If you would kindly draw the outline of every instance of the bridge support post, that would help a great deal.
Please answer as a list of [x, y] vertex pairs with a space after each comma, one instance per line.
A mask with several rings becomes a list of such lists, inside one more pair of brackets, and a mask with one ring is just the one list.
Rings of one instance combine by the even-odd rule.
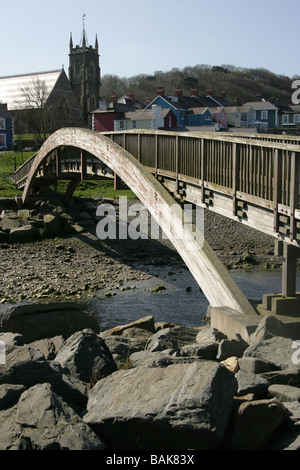
[[283, 243], [283, 254], [282, 277], [282, 298], [291, 297], [295, 297], [296, 293], [296, 266], [299, 249], [296, 247], [287, 243]]

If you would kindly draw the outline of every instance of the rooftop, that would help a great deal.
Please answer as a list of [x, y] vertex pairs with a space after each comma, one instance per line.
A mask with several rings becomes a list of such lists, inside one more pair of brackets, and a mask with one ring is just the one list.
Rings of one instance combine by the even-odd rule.
[[11, 110], [20, 109], [24, 107], [26, 102], [24, 89], [34, 89], [37, 82], [45, 82], [46, 98], [49, 96], [62, 70], [54, 70], [56, 71], [43, 72], [21, 75], [0, 77], [0, 101], [7, 103], [8, 109]]

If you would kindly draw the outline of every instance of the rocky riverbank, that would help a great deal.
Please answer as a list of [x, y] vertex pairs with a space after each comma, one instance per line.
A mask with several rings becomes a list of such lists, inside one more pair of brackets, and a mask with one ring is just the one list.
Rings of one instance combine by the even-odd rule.
[[249, 345], [240, 338], [230, 339], [210, 326], [191, 328], [156, 322], [152, 315], [107, 331], [101, 331], [96, 320], [76, 303], [70, 302], [43, 303], [26, 306], [6, 307], [0, 314], [1, 323], [0, 338], [0, 450], [103, 450], [110, 452], [125, 450], [171, 450], [175, 451], [216, 450], [300, 450], [300, 379], [299, 348], [285, 333], [284, 325], [272, 316], [264, 317], [251, 337]]
[[[185, 267], [180, 257], [168, 240], [142, 240], [99, 240], [96, 235], [96, 227], [98, 220], [96, 216], [97, 207], [100, 203], [109, 202], [118, 210], [118, 200], [104, 200], [100, 198], [75, 198], [73, 205], [67, 209], [60, 203], [54, 200], [35, 201], [28, 209], [18, 209], [15, 199], [2, 199], [0, 201], [0, 265], [2, 281], [0, 287], [0, 302], [5, 303], [38, 300], [66, 300], [91, 297], [100, 291], [116, 287], [121, 290], [125, 283], [146, 280], [151, 277], [151, 266], [168, 266], [171, 272]], [[205, 237], [228, 269], [281, 269], [281, 259], [275, 257], [273, 241], [270, 237], [218, 215], [205, 211]], [[137, 201], [128, 201], [130, 205]]]

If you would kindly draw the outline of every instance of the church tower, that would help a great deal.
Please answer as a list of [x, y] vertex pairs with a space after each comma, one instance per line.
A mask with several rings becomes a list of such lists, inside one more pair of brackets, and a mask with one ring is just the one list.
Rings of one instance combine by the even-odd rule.
[[69, 53], [69, 80], [73, 90], [80, 104], [82, 111], [83, 122], [85, 126], [91, 128], [91, 119], [90, 112], [98, 108], [99, 104], [100, 90], [101, 81], [100, 80], [100, 72], [98, 46], [98, 40], [96, 34], [95, 47], [90, 46], [89, 47], [84, 23], [85, 15], [83, 15], [83, 29], [80, 44], [73, 47], [72, 32], [70, 36]]

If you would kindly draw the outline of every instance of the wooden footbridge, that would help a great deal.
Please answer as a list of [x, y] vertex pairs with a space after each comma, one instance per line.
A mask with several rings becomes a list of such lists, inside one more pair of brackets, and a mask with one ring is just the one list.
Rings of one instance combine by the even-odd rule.
[[[249, 134], [240, 135], [212, 133], [172, 132], [141, 130], [122, 132], [98, 133], [85, 129], [65, 128], [51, 135], [38, 152], [15, 172], [14, 179], [16, 186], [23, 190], [23, 204], [37, 190], [56, 181], [65, 179], [70, 181], [65, 197], [67, 203], [81, 180], [114, 178], [117, 185], [120, 180], [131, 188], [153, 217], [157, 219], [157, 208], [160, 203], [164, 208], [164, 219], [174, 218], [174, 201], [193, 203], [270, 235], [275, 239], [278, 254], [283, 254], [283, 267], [282, 298], [296, 297], [296, 260], [298, 256], [300, 243], [300, 207], [299, 203], [300, 163], [300, 138], [284, 136]], [[253, 309], [206, 241], [195, 241], [193, 234], [187, 230], [180, 241], [170, 234], [171, 239], [213, 307], [227, 306], [240, 312], [253, 315]], [[175, 216], [175, 230], [182, 217], [180, 205]], [[159, 220], [163, 231], [165, 221]]]

